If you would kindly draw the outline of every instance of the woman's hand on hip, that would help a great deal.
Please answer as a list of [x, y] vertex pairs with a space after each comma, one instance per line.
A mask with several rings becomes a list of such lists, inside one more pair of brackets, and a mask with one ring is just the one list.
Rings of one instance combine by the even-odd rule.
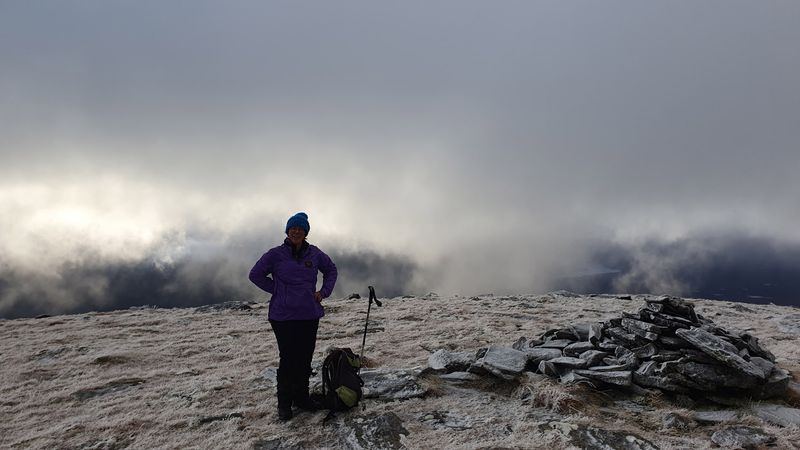
[[318, 291], [314, 293], [314, 297], [317, 302], [320, 303], [323, 299], [323, 298], [322, 294]]

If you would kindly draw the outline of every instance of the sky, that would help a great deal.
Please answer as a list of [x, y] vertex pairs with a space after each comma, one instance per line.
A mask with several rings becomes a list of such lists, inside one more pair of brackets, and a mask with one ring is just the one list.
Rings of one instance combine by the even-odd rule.
[[287, 218], [300, 210], [309, 214], [311, 242], [331, 255], [341, 271], [336, 296], [365, 291], [370, 283], [384, 296], [436, 292], [444, 294], [536, 293], [563, 288], [675, 294], [719, 293], [726, 298], [800, 304], [800, 218], [800, 3], [789, 1], [601, 2], [579, 1], [424, 2], [196, 1], [0, 1], [0, 318], [155, 304], [173, 306], [269, 297], [248, 282], [247, 271], [264, 251], [281, 243]]

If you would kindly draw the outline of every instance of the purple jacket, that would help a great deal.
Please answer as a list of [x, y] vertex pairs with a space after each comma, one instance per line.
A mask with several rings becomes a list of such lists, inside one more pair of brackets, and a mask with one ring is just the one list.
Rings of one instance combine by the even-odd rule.
[[269, 319], [278, 321], [297, 320], [315, 320], [324, 316], [324, 310], [321, 304], [314, 299], [317, 282], [317, 272], [323, 272], [323, 283], [320, 292], [325, 299], [331, 295], [337, 278], [337, 268], [329, 257], [317, 247], [304, 242], [298, 254], [294, 256], [293, 247], [288, 239], [283, 244], [271, 249], [262, 256], [250, 271], [249, 279], [260, 288], [272, 295], [269, 307]]

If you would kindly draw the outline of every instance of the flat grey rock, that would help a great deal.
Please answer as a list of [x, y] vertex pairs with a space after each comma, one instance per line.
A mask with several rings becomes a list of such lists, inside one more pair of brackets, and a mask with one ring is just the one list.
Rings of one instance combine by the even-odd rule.
[[740, 415], [739, 412], [732, 410], [719, 410], [717, 411], [695, 411], [692, 415], [692, 419], [699, 423], [712, 424], [735, 421], [739, 419]]
[[588, 341], [596, 345], [602, 340], [603, 334], [603, 323], [592, 323], [589, 325], [588, 336]]
[[689, 361], [685, 362], [666, 363], [662, 363], [670, 369], [664, 369], [664, 373], [671, 373], [676, 372], [685, 377], [695, 384], [701, 386], [704, 390], [715, 391], [725, 387], [744, 389], [751, 389], [757, 387], [761, 382], [755, 377], [743, 374], [741, 372], [730, 370], [729, 367], [716, 364], [703, 364]]
[[524, 352], [508, 347], [492, 346], [487, 349], [485, 354], [477, 363], [491, 373], [502, 378], [512, 378], [525, 370], [528, 359], [528, 355]]
[[789, 386], [792, 381], [792, 377], [789, 371], [775, 367], [764, 385], [760, 386], [757, 392], [758, 396], [762, 399], [787, 396], [788, 397], [792, 397]]
[[632, 371], [606, 371], [584, 370], [575, 370], [575, 374], [595, 380], [610, 384], [621, 386], [630, 386], [632, 383]]
[[662, 422], [663, 428], [668, 429], [686, 430], [691, 428], [693, 424], [691, 419], [674, 412], [669, 412], [664, 418]]
[[752, 427], [738, 426], [724, 428], [712, 434], [711, 441], [723, 448], [742, 449], [753, 449], [768, 445], [776, 441], [776, 437], [767, 433], [760, 429]]
[[583, 359], [579, 358], [569, 357], [558, 357], [560, 358], [555, 358], [548, 361], [550, 363], [557, 366], [562, 367], [573, 369], [579, 369], [587, 367], [587, 361]]
[[749, 375], [762, 380], [766, 379], [767, 375], [764, 370], [755, 364], [745, 360], [739, 356], [737, 350], [733, 345], [706, 331], [698, 328], [693, 328], [689, 330], [681, 329], [676, 331], [676, 335], [689, 342], [697, 348], [724, 364], [737, 370], [744, 374]]
[[608, 355], [608, 353], [597, 350], [590, 350], [580, 353], [579, 358], [586, 361], [586, 367], [591, 367], [600, 365], [603, 361]]
[[436, 429], [446, 429], [460, 431], [470, 429], [473, 425], [473, 421], [471, 418], [455, 414], [454, 412], [448, 411], [431, 411], [431, 412], [423, 414], [419, 419], [422, 423]]
[[576, 341], [565, 339], [552, 339], [554, 340], [546, 341], [537, 348], [548, 348], [563, 349]]
[[778, 405], [768, 404], [753, 405], [753, 412], [760, 418], [770, 423], [784, 427], [795, 426], [800, 426], [800, 409], [786, 407]]
[[438, 371], [454, 372], [455, 371], [464, 371], [477, 360], [474, 352], [453, 352], [442, 349], [439, 349], [428, 357], [428, 366], [432, 369]]
[[586, 341], [587, 342], [576, 342], [569, 345], [563, 349], [564, 356], [572, 357], [576, 357], [585, 352], [590, 350], [594, 350], [595, 346], [590, 342]]
[[537, 339], [529, 339], [523, 336], [518, 339], [513, 345], [512, 343], [512, 348], [522, 351], [526, 351], [528, 349], [536, 347], [542, 344], [544, 341]]
[[459, 372], [452, 372], [447, 374], [443, 374], [439, 376], [440, 379], [453, 382], [464, 382], [480, 380], [482, 378], [476, 374], [468, 372], [461, 371]]
[[569, 433], [570, 443], [578, 448], [590, 450], [607, 450], [611, 449], [628, 450], [657, 450], [658, 448], [652, 443], [641, 437], [631, 433], [584, 426], [581, 426]]
[[359, 450], [397, 450], [405, 448], [401, 442], [401, 435], [408, 435], [409, 431], [404, 428], [402, 420], [392, 411], [375, 416], [366, 417], [360, 416], [347, 416], [337, 431], [344, 448]]
[[529, 362], [536, 365], [541, 361], [549, 360], [563, 356], [562, 351], [556, 348], [544, 348], [539, 347], [535, 348], [527, 349], [524, 352], [528, 358]]
[[668, 376], [652, 375], [647, 375], [633, 372], [632, 379], [635, 384], [640, 386], [657, 388], [665, 391], [679, 393], [687, 393], [691, 391], [686, 387], [677, 383], [674, 379]]
[[657, 334], [661, 334], [666, 333], [669, 329], [669, 327], [660, 326], [643, 321], [629, 318], [623, 318], [621, 323], [623, 328], [627, 329], [630, 332], [635, 332], [632, 330], [638, 330]]
[[362, 369], [360, 375], [364, 382], [364, 397], [385, 400], [402, 400], [421, 397], [427, 392], [416, 382], [419, 371], [412, 369], [396, 369], [382, 368], [380, 369]]

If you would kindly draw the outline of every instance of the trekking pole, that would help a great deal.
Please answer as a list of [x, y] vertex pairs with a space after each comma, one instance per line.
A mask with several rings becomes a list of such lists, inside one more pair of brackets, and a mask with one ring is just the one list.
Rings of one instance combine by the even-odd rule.
[[382, 303], [377, 299], [374, 288], [373, 286], [368, 286], [369, 292], [369, 299], [368, 308], [365, 326], [362, 342], [361, 352], [359, 358], [359, 365], [363, 364], [363, 357], [366, 338], [368, 327], [369, 316], [372, 303], [375, 302], [378, 307], [382, 307]]

